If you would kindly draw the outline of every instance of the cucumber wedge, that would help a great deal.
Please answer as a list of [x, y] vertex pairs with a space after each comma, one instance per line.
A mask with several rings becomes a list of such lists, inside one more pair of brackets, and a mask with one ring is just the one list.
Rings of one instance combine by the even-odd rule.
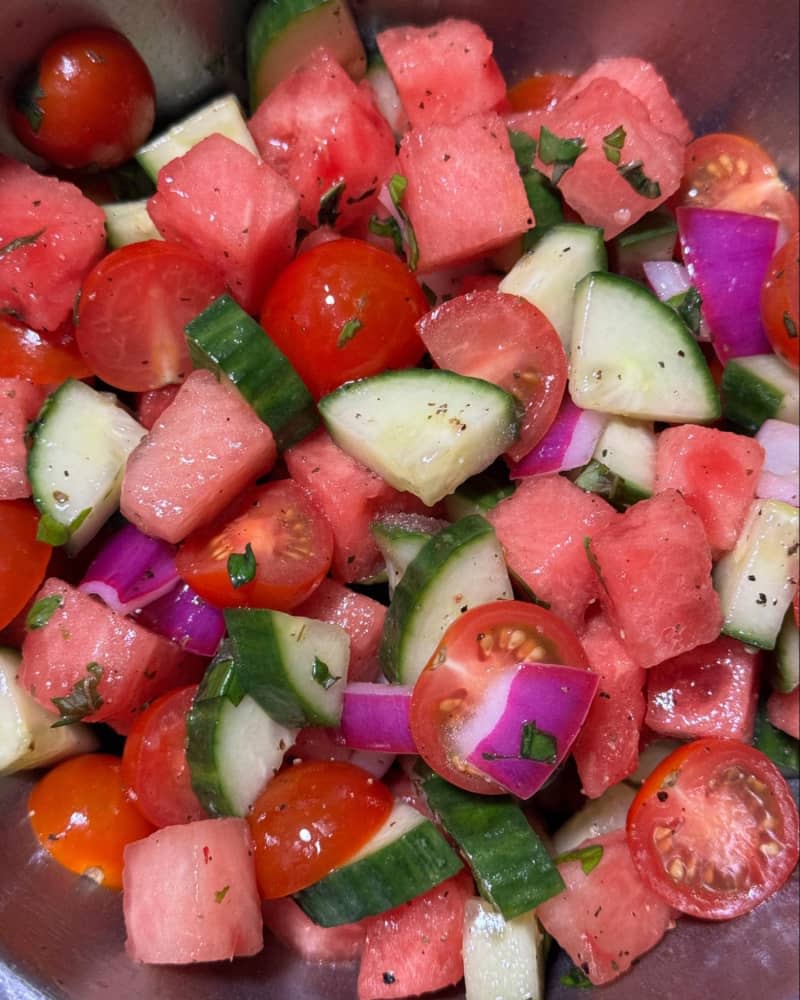
[[615, 272], [639, 280], [644, 280], [643, 263], [653, 261], [672, 261], [677, 235], [677, 225], [674, 215], [668, 210], [662, 207], [643, 217], [637, 222], [611, 241], [611, 252]]
[[537, 918], [532, 911], [507, 921], [493, 906], [481, 899], [468, 899], [465, 906], [463, 950], [465, 995], [468, 1000], [544, 1000], [545, 939]]
[[512, 495], [516, 487], [515, 483], [508, 481], [508, 468], [505, 463], [499, 462], [489, 469], [466, 481], [452, 494], [448, 495], [444, 501], [446, 515], [450, 521], [455, 521], [469, 514], [479, 514], [484, 515], [501, 501]]
[[629, 808], [636, 794], [636, 790], [624, 781], [610, 787], [598, 798], [588, 800], [582, 808], [571, 816], [553, 835], [552, 846], [556, 855], [564, 854], [580, 846], [585, 840], [597, 838], [610, 832], [624, 828]]
[[341, 448], [388, 481], [395, 489], [412, 492], [430, 507], [455, 490], [464, 480], [488, 467], [515, 439], [518, 425], [515, 399], [510, 394], [486, 381], [441, 370], [413, 369], [389, 372], [347, 383], [322, 399], [318, 407], [331, 436]]
[[159, 240], [163, 239], [153, 223], [147, 211], [147, 198], [136, 201], [119, 202], [102, 206], [106, 219], [105, 224], [107, 241], [110, 248], [115, 249], [134, 243], [155, 239]]
[[786, 693], [794, 690], [800, 683], [800, 633], [794, 619], [793, 612], [790, 608], [786, 615], [775, 645], [775, 669], [773, 684], [776, 690]]
[[403, 684], [415, 683], [448, 626], [469, 608], [492, 601], [513, 598], [513, 592], [505, 564], [502, 548], [491, 525], [479, 515], [470, 515], [445, 528], [426, 542], [407, 568], [394, 592], [386, 618], [381, 642], [380, 655], [386, 677]]
[[777, 419], [796, 424], [800, 423], [800, 385], [796, 374], [774, 354], [732, 359], [725, 367], [721, 384], [723, 416], [751, 433], [756, 433], [766, 419]]
[[700, 347], [674, 311], [633, 280], [602, 272], [587, 275], [577, 286], [571, 347], [570, 393], [575, 403], [584, 408], [645, 420], [705, 423], [718, 419], [720, 404], [714, 383]]
[[387, 578], [390, 595], [393, 594], [406, 569], [429, 539], [447, 525], [447, 522], [421, 515], [397, 513], [382, 518], [371, 525], [371, 533], [385, 561]]
[[621, 417], [611, 417], [599, 439], [592, 460], [575, 480], [579, 487], [603, 496], [617, 507], [625, 508], [638, 501], [652, 495], [655, 482], [655, 468], [657, 443], [652, 423], [631, 420]]

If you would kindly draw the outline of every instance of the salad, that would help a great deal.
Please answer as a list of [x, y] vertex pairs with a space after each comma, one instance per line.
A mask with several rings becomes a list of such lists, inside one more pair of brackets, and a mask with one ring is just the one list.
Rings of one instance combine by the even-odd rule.
[[539, 73], [508, 88], [483, 28], [461, 18], [379, 31], [367, 55], [349, 9], [339, 0], [261, 3], [248, 26], [249, 118], [236, 97], [224, 94], [154, 135], [155, 95], [147, 65], [121, 34], [93, 27], [56, 38], [18, 87], [9, 118], [20, 141], [49, 164], [43, 171], [0, 157], [0, 774], [43, 768], [30, 792], [28, 836], [54, 861], [120, 895], [130, 961], [160, 966], [256, 956], [269, 933], [308, 962], [357, 962], [359, 1000], [424, 995], [463, 982], [469, 1000], [543, 998], [545, 969], [559, 948], [571, 962], [560, 983], [575, 988], [613, 983], [682, 922], [740, 919], [796, 881], [800, 820], [786, 777], [798, 777], [800, 725], [798, 642], [798, 206], [767, 153], [744, 136], [694, 134], [655, 66], [634, 56], [602, 60], [571, 76]]

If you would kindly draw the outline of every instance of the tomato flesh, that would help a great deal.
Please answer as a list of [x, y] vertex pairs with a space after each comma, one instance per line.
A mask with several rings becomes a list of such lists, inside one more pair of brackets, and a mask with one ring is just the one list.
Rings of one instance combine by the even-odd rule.
[[22, 610], [38, 588], [44, 578], [51, 552], [51, 546], [35, 540], [40, 516], [33, 504], [25, 499], [0, 502], [0, 584], [0, 628], [5, 628]]
[[800, 233], [795, 232], [778, 251], [771, 262], [762, 288], [761, 301], [761, 315], [766, 334], [775, 352], [795, 368], [800, 367]]
[[537, 110], [543, 110], [565, 95], [575, 81], [576, 77], [559, 73], [548, 73], [546, 74], [536, 74], [520, 81], [509, 89], [507, 97], [512, 109], [517, 112]]
[[24, 377], [37, 384], [50, 385], [60, 383], [68, 378], [84, 379], [93, 373], [78, 350], [71, 321], [64, 324], [56, 331], [45, 333], [36, 332], [9, 316], [0, 314], [0, 377]]

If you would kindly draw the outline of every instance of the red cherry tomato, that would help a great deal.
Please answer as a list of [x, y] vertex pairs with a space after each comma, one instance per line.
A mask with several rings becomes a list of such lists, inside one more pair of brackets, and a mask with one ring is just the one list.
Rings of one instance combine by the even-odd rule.
[[50, 43], [40, 56], [36, 66], [17, 91], [10, 113], [12, 128], [19, 139], [27, 148], [61, 167], [74, 168], [92, 165], [104, 169], [116, 166], [128, 159], [148, 137], [155, 117], [155, 90], [147, 66], [129, 41], [117, 32], [102, 27], [69, 32]]
[[546, 109], [552, 102], [560, 99], [570, 88], [577, 77], [559, 73], [537, 74], [520, 81], [508, 90], [508, 100], [514, 112]]
[[98, 376], [116, 388], [138, 392], [159, 388], [170, 383], [183, 381], [192, 368], [184, 335], [185, 326], [225, 290], [224, 282], [214, 269], [189, 249], [169, 242], [154, 240], [129, 245], [112, 252], [97, 264], [85, 280], [80, 298], [76, 336], [79, 349], [87, 363]]
[[628, 842], [635, 865], [645, 883], [675, 908], [699, 918], [721, 920], [745, 914], [782, 886], [798, 862], [798, 813], [789, 788], [777, 768], [759, 750], [735, 740], [708, 738], [680, 747], [659, 765], [639, 791], [630, 808], [627, 823]]
[[506, 790], [476, 770], [458, 752], [458, 735], [470, 719], [493, 675], [527, 659], [583, 667], [588, 665], [582, 646], [572, 630], [557, 616], [538, 606], [517, 601], [497, 601], [471, 609], [453, 623], [445, 633], [414, 688], [410, 710], [411, 731], [420, 754], [429, 766], [451, 783], [466, 790], [486, 794], [503, 794]]
[[50, 546], [36, 540], [39, 515], [32, 503], [26, 500], [0, 501], [0, 604], [0, 628], [5, 628], [26, 605], [43, 580], [51, 552]]
[[252, 808], [248, 818], [255, 846], [256, 873], [262, 898], [269, 899], [286, 896], [318, 881], [335, 868], [347, 862], [380, 828], [392, 810], [393, 796], [387, 787], [356, 766], [345, 762], [306, 761], [287, 768], [270, 781]]
[[795, 368], [800, 367], [800, 274], [798, 265], [800, 261], [800, 233], [795, 232], [774, 256], [770, 264], [761, 293], [761, 317], [766, 332], [774, 351]]
[[127, 794], [145, 818], [156, 827], [181, 824], [208, 817], [193, 791], [186, 755], [186, 718], [197, 689], [196, 684], [166, 693], [152, 703], [136, 720], [126, 740], [122, 761], [122, 780]]
[[[333, 535], [329, 523], [301, 488], [293, 480], [278, 480], [253, 489], [216, 521], [192, 534], [183, 544], [176, 559], [179, 575], [206, 600], [220, 607], [250, 606], [289, 612], [315, 590], [330, 568], [333, 551]], [[251, 581], [234, 586], [228, 568], [229, 557], [234, 554], [244, 555], [249, 544], [255, 564]]]
[[29, 800], [29, 815], [33, 830], [41, 846], [61, 864], [77, 874], [86, 874], [108, 887], [119, 889], [122, 885], [123, 852], [126, 845], [149, 835], [154, 829], [129, 800], [123, 790], [120, 759], [106, 754], [90, 754], [72, 758], [58, 765], [46, 774], [33, 788]]
[[261, 313], [261, 324], [275, 343], [286, 354], [316, 399], [349, 380], [372, 375], [389, 368], [404, 368], [417, 364], [425, 350], [415, 330], [415, 322], [428, 310], [426, 297], [408, 268], [395, 256], [361, 241], [345, 238], [320, 244], [295, 259], [276, 279], [267, 295]]
[[0, 377], [24, 377], [38, 384], [53, 385], [70, 378], [82, 379], [90, 376], [92, 372], [78, 350], [71, 321], [66, 322], [56, 331], [44, 333], [35, 332], [9, 316], [0, 314]]

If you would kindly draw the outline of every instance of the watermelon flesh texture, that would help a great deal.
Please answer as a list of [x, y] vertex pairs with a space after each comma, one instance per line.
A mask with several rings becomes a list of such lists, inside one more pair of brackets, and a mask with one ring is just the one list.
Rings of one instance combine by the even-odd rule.
[[415, 128], [436, 124], [454, 125], [471, 115], [488, 112], [498, 107], [506, 93], [505, 81], [492, 55], [493, 44], [479, 25], [465, 20], [450, 18], [428, 27], [397, 27], [380, 32], [376, 38], [377, 45], [390, 73], [411, 126]]
[[756, 440], [742, 435], [694, 425], [687, 424], [663, 430], [658, 437], [655, 490], [676, 489], [700, 517], [715, 557], [734, 548], [753, 500], [764, 460], [764, 450]]
[[[105, 251], [105, 216], [102, 210], [87, 198], [72, 184], [41, 175], [28, 166], [0, 155], [0, 246], [5, 250], [0, 257], [0, 311], [8, 310], [18, 315], [24, 323], [38, 331], [57, 329], [70, 314], [84, 278]], [[10, 250], [8, 245], [19, 239], [29, 239], [27, 243]]]
[[274, 276], [293, 258], [299, 214], [298, 197], [286, 180], [238, 143], [220, 134], [213, 134], [164, 166], [158, 174], [157, 193], [148, 200], [148, 212], [162, 236], [190, 247], [223, 276], [233, 296], [248, 313], [257, 313]]
[[32, 495], [27, 473], [27, 462], [28, 452], [25, 437], [29, 422], [35, 419], [47, 394], [47, 389], [23, 378], [0, 378], [0, 500], [20, 499]]
[[175, 543], [215, 517], [257, 477], [269, 471], [276, 461], [277, 449], [271, 432], [225, 377], [219, 380], [209, 371], [201, 370], [192, 373], [150, 431], [129, 457], [122, 485], [121, 509], [124, 516], [146, 534]]
[[505, 554], [508, 566], [530, 587], [539, 599], [548, 602], [551, 610], [576, 629], [580, 628], [588, 605], [600, 596], [600, 586], [585, 553], [584, 539], [617, 521], [620, 516], [606, 501], [596, 495], [585, 492], [562, 476], [554, 475], [531, 478], [520, 482], [513, 495], [503, 500], [486, 515], [494, 527]]
[[369, 91], [356, 86], [328, 49], [318, 48], [307, 60], [280, 83], [264, 100], [248, 124], [263, 160], [288, 181], [300, 197], [300, 216], [313, 227], [326, 220], [319, 218], [320, 199], [342, 180], [345, 186], [338, 203], [337, 228], [345, 228], [374, 211], [378, 190], [390, 174], [395, 155], [395, 142], [390, 128], [375, 106]]
[[711, 552], [701, 520], [676, 490], [668, 490], [632, 506], [612, 524], [598, 531], [591, 540], [591, 559], [599, 578], [601, 601], [605, 611], [630, 655], [641, 667], [648, 668], [717, 638], [722, 624], [720, 604], [711, 582]]
[[645, 721], [650, 730], [660, 735], [686, 739], [713, 737], [730, 738], [748, 742], [752, 740], [760, 677], [761, 653], [736, 640], [722, 636], [710, 643], [696, 648], [652, 668], [647, 675], [647, 711]]
[[613, 980], [627, 970], [636, 959], [654, 947], [674, 924], [671, 909], [640, 880], [629, 851], [624, 829], [585, 841], [581, 846], [603, 845], [601, 861], [588, 875], [584, 874], [579, 860], [558, 865], [567, 890], [537, 907], [537, 914], [544, 928], [570, 956], [575, 964], [584, 971], [594, 985], [602, 985]]
[[256, 883], [252, 844], [247, 822], [237, 818], [206, 820], [163, 828], [144, 839], [127, 846], [124, 853], [123, 904], [127, 936], [126, 952], [133, 961], [152, 964], [179, 964], [224, 960], [257, 954], [263, 948], [263, 931], [260, 901]]
[[345, 924], [328, 928], [320, 927], [311, 920], [294, 900], [287, 898], [262, 901], [262, 912], [265, 925], [279, 941], [306, 961], [319, 962], [353, 961], [361, 954], [365, 938], [364, 922]]
[[796, 688], [790, 692], [785, 693], [779, 692], [773, 692], [768, 698], [766, 707], [768, 720], [772, 725], [796, 739], [800, 739], [800, 688]]

